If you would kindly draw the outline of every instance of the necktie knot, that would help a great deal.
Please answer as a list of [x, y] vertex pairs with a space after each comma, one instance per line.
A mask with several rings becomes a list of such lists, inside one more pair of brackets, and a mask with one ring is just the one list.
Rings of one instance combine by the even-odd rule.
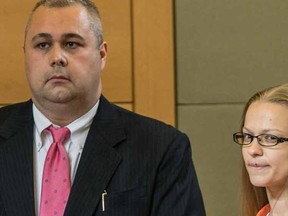
[[53, 138], [53, 142], [60, 143], [61, 143], [67, 138], [70, 136], [70, 130], [66, 127], [64, 127], [56, 128], [51, 125], [46, 129], [49, 130], [51, 133]]

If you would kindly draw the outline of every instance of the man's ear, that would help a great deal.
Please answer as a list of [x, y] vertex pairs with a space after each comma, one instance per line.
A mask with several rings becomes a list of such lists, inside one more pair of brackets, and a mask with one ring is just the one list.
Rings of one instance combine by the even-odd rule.
[[101, 64], [101, 69], [103, 70], [105, 66], [106, 62], [107, 54], [107, 44], [104, 40], [99, 49]]

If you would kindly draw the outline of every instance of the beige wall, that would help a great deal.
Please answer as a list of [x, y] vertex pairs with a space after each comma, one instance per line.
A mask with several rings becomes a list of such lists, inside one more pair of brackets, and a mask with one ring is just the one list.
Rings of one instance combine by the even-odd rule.
[[241, 0], [237, 1], [217, 0], [175, 0], [177, 84], [177, 94], [178, 128], [188, 133], [192, 143], [194, 160], [203, 194], [208, 216], [238, 216], [240, 172], [239, 168], [240, 150], [232, 141], [232, 133], [238, 130], [241, 114], [245, 101], [255, 92], [263, 88], [273, 85], [288, 82], [288, 2], [278, 0], [274, 1], [268, 0]]

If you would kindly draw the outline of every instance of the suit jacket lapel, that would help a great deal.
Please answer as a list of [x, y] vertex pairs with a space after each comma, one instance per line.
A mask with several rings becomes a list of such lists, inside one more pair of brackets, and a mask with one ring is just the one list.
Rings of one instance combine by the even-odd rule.
[[1, 142], [4, 141], [1, 143], [0, 160], [0, 168], [2, 176], [1, 180], [2, 200], [5, 204], [5, 212], [15, 215], [34, 215], [34, 196], [33, 173], [33, 132], [32, 103], [30, 102], [22, 104], [18, 110], [6, 121], [0, 129]]
[[65, 212], [64, 216], [77, 215], [92, 215], [95, 211], [103, 192], [106, 188], [110, 180], [117, 168], [121, 160], [121, 156], [116, 151], [113, 147], [125, 139], [126, 137], [124, 130], [121, 125], [114, 107], [103, 97], [101, 97], [99, 107], [96, 115], [90, 129], [77, 171]]

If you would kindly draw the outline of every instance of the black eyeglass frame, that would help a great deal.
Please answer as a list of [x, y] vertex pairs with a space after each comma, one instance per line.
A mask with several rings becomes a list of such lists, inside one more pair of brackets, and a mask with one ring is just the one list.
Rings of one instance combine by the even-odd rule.
[[[269, 134], [262, 134], [255, 136], [248, 133], [238, 132], [237, 132], [233, 134], [233, 141], [237, 144], [238, 144], [242, 146], [249, 145], [253, 142], [254, 138], [256, 138], [259, 145], [266, 147], [270, 147], [275, 146], [279, 144], [284, 142], [288, 142], [288, 138], [286, 137], [279, 137], [275, 135]], [[278, 141], [275, 144], [267, 145], [260, 143], [259, 138], [260, 137], [262, 136], [270, 136], [274, 138], [276, 138], [274, 139]], [[248, 143], [240, 143], [238, 142], [236, 136], [238, 135], [242, 135], [244, 137], [243, 135], [248, 135], [250, 138], [250, 142]]]

